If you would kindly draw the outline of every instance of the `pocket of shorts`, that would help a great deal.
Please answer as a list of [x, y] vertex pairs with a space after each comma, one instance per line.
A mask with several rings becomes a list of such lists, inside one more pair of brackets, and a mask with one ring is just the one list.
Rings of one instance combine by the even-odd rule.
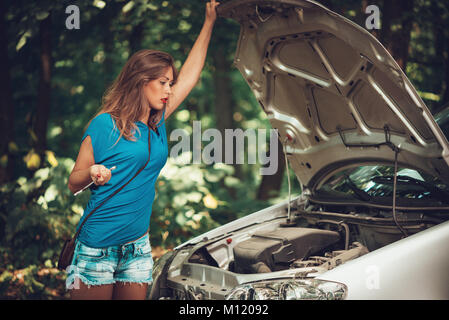
[[151, 255], [151, 250], [152, 252], [151, 246], [149, 240], [150, 239], [145, 239], [145, 242], [140, 243], [136, 245], [136, 249], [137, 255], [141, 255], [142, 256], [147, 255]]
[[97, 260], [102, 258], [106, 256], [106, 250], [102, 248], [92, 248], [82, 244], [80, 244], [78, 254], [80, 257], [84, 257], [90, 259]]

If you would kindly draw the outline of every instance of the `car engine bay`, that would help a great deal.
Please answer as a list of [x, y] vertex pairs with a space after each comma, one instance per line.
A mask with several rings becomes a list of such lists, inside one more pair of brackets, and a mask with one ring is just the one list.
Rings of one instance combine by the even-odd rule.
[[395, 222], [390, 211], [378, 208], [345, 206], [340, 204], [326, 205], [310, 202], [305, 206], [292, 207], [295, 218], [293, 223], [286, 223], [286, 207], [281, 210], [276, 218], [249, 225], [236, 231], [209, 239], [207, 238], [193, 246], [187, 246], [181, 249], [173, 260], [165, 279], [160, 284], [162, 297], [166, 299], [224, 299], [231, 289], [242, 283], [274, 278], [312, 279], [321, 274], [338, 266], [405, 237], [396, 224], [400, 223], [407, 236], [421, 231], [447, 220], [439, 211], [425, 212], [411, 208], [407, 210], [398, 210], [398, 220]]

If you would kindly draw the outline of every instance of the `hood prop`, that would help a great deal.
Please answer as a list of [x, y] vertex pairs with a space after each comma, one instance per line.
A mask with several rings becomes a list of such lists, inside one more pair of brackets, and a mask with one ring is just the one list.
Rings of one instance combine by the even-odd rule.
[[344, 136], [340, 127], [338, 125], [337, 129], [344, 145], [348, 148], [355, 147], [360, 148], [371, 147], [378, 148], [381, 146], [385, 145], [389, 147], [393, 150], [395, 154], [394, 167], [394, 172], [393, 193], [393, 201], [392, 208], [393, 218], [396, 225], [403, 235], [406, 237], [408, 236], [407, 232], [401, 227], [397, 219], [396, 214], [396, 197], [397, 177], [397, 173], [398, 155], [400, 151], [400, 148], [392, 143], [390, 139], [390, 128], [386, 125], [384, 126], [385, 138], [385, 142], [374, 144], [350, 144], [346, 142]]
[[398, 147], [395, 151], [395, 158], [394, 173], [393, 192], [393, 203], [392, 207], [393, 213], [393, 218], [395, 223], [404, 236], [405, 237], [409, 236], [408, 235], [404, 229], [402, 228], [397, 220], [396, 213], [396, 195], [397, 175], [397, 164], [399, 149]]
[[[287, 132], [287, 134], [283, 144], [283, 150], [285, 161], [286, 169], [288, 184], [288, 206], [287, 217], [286, 222], [280, 224], [280, 227], [295, 227], [297, 226], [297, 222], [292, 218], [291, 203], [291, 185], [289, 171], [289, 166], [287, 156], [286, 149], [288, 142], [294, 142], [294, 138]], [[303, 191], [303, 186], [301, 181], [299, 180], [301, 190], [301, 194]]]

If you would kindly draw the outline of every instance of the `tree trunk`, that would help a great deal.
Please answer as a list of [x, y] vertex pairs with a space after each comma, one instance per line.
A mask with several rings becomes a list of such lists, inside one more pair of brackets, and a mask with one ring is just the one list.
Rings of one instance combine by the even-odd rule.
[[[213, 75], [215, 90], [215, 106], [216, 122], [217, 128], [220, 132], [222, 137], [223, 146], [222, 151], [222, 161], [225, 162], [225, 129], [234, 129], [234, 120], [233, 122], [234, 106], [232, 97], [231, 80], [229, 72], [231, 68], [231, 64], [227, 61], [224, 48], [215, 48], [212, 53], [215, 68]], [[236, 144], [232, 143], [234, 147], [233, 152], [233, 163], [235, 170], [235, 177], [242, 178], [241, 164], [236, 164]], [[229, 140], [227, 143], [231, 143]]]
[[35, 150], [42, 158], [47, 147], [47, 135], [48, 121], [50, 113], [51, 95], [51, 70], [52, 66], [51, 49], [51, 12], [49, 16], [40, 22], [39, 32], [40, 36], [40, 59], [41, 63], [40, 68], [40, 74], [37, 103], [37, 109], [34, 124], [34, 133], [36, 134], [37, 140], [34, 144]]
[[231, 90], [230, 83], [231, 85], [231, 80], [229, 76], [229, 71], [230, 67], [222, 50], [219, 49], [213, 50], [212, 54], [215, 68], [213, 75], [215, 88], [215, 104], [217, 129], [224, 135], [224, 130], [234, 128], [232, 114], [233, 116], [233, 108]]
[[263, 175], [262, 180], [259, 187], [257, 197], [258, 200], [266, 200], [270, 198], [275, 197], [279, 195], [285, 170], [285, 159], [283, 151], [283, 147], [280, 141], [278, 141], [278, 157], [276, 161], [278, 161], [278, 168], [277, 172], [273, 175]]
[[[433, 18], [434, 23], [433, 28], [433, 33], [435, 36], [435, 51], [437, 59], [434, 61], [441, 65], [444, 73], [443, 78], [444, 79], [440, 88], [439, 88], [441, 95], [442, 99], [441, 100], [440, 109], [449, 101], [449, 46], [447, 41], [449, 34], [448, 30], [449, 26], [449, 22], [445, 19], [444, 19], [440, 12], [441, 8], [436, 6], [432, 6], [431, 11]], [[447, 8], [445, 8], [448, 13], [449, 11], [449, 5], [446, 4]], [[436, 112], [440, 110], [432, 110]]]
[[446, 44], [445, 57], [444, 64], [445, 68], [444, 85], [444, 90], [442, 96], [442, 103], [446, 105], [449, 101], [449, 49], [447, 45]]
[[384, 0], [384, 3], [382, 13], [383, 17], [382, 22], [382, 27], [380, 35], [381, 42], [387, 49], [396, 61], [403, 71], [405, 71], [409, 55], [409, 47], [411, 31], [413, 25], [414, 17], [413, 9], [414, 7], [414, 0]]
[[104, 81], [104, 85], [105, 89], [109, 87], [112, 83], [116, 75], [114, 72], [114, 67], [115, 63], [113, 55], [117, 53], [114, 49], [114, 36], [115, 32], [112, 29], [114, 22], [116, 22], [118, 15], [121, 11], [124, 3], [119, 3], [115, 1], [110, 1], [104, 8], [100, 19], [102, 27], [103, 34], [103, 44], [104, 58], [103, 65]]
[[12, 180], [13, 178], [14, 165], [13, 156], [10, 152], [8, 147], [9, 143], [13, 141], [14, 137], [14, 115], [13, 98], [11, 86], [10, 69], [8, 54], [8, 46], [7, 33], [5, 19], [5, 10], [3, 1], [0, 1], [0, 60], [2, 72], [0, 74], [0, 134], [1, 138], [0, 143], [0, 156], [2, 159], [2, 165], [0, 165], [0, 184], [2, 184]]
[[144, 21], [142, 21], [139, 23], [133, 28], [129, 37], [129, 42], [130, 56], [141, 49], [142, 49], [142, 44], [144, 32]]
[[344, 15], [343, 9], [344, 3], [338, 2], [338, 4], [335, 4], [336, 1], [334, 0], [321, 0], [320, 3], [332, 11], [333, 11], [341, 15]]

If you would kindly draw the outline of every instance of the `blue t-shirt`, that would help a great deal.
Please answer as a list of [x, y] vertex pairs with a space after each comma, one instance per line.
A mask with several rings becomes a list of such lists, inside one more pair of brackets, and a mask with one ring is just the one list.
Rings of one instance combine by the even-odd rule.
[[[102, 248], [127, 243], [140, 237], [146, 233], [149, 227], [152, 205], [155, 195], [155, 182], [161, 170], [167, 161], [168, 153], [164, 115], [164, 111], [157, 133], [151, 130], [151, 154], [150, 161], [142, 172], [127, 185], [92, 214], [83, 226], [78, 239], [84, 244], [91, 247]], [[92, 120], [83, 136], [82, 141], [89, 135], [91, 139], [96, 164], [101, 164], [108, 168], [116, 166], [116, 169], [112, 171], [111, 179], [105, 184], [101, 186], [91, 185], [91, 196], [78, 226], [93, 209], [116, 190], [129, 181], [134, 175], [148, 160], [148, 134], [150, 130], [144, 123], [139, 121], [135, 123], [139, 130], [134, 133], [135, 141], [126, 140], [123, 135], [115, 145], [120, 133], [110, 114], [104, 113], [99, 115]]]

